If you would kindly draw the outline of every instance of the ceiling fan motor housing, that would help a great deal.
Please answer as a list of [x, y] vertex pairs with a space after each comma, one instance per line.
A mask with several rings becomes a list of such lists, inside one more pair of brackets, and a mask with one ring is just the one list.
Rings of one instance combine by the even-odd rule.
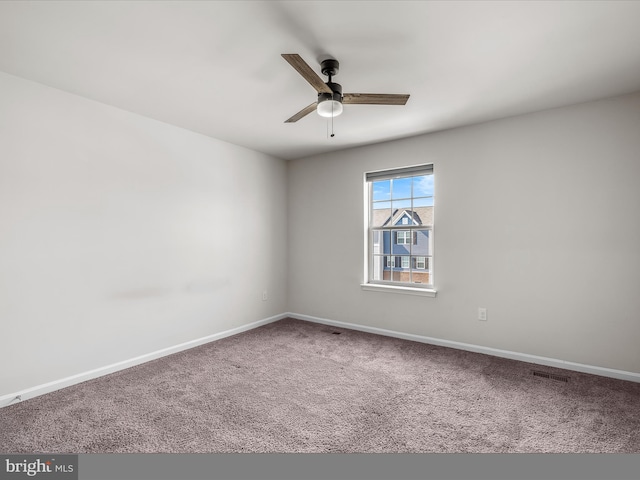
[[329, 100], [334, 100], [338, 102], [342, 103], [343, 98], [342, 93], [342, 86], [339, 84], [331, 82], [326, 82], [326, 85], [331, 89], [333, 93], [318, 93], [318, 103]]
[[334, 59], [326, 59], [321, 62], [321, 71], [323, 75], [331, 77], [337, 75], [339, 68], [339, 62]]

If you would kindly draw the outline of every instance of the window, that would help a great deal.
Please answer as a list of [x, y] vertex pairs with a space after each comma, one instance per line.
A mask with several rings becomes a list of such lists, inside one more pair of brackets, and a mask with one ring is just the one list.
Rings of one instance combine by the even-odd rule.
[[[410, 234], [413, 232], [407, 231], [398, 231], [397, 233], [396, 240], [395, 244], [410, 244], [412, 235]], [[404, 218], [403, 222], [407, 220], [408, 219]]]
[[434, 177], [432, 164], [412, 167], [367, 173], [365, 177], [368, 196], [367, 202], [368, 218], [367, 243], [367, 284], [372, 284], [433, 289], [433, 228], [434, 206]]

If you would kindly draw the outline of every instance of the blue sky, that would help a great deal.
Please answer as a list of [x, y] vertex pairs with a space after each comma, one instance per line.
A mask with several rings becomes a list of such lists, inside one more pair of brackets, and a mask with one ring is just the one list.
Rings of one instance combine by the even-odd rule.
[[434, 183], [434, 179], [433, 175], [421, 175], [423, 176], [408, 177], [388, 180], [384, 180], [373, 182], [373, 193], [374, 209], [391, 208], [393, 203], [393, 208], [406, 208], [411, 206], [412, 188], [414, 201], [413, 206], [433, 206]]

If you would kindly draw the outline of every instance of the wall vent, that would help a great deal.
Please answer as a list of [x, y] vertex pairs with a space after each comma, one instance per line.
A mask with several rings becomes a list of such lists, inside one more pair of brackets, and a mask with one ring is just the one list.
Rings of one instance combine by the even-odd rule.
[[553, 374], [541, 371], [533, 370], [532, 373], [533, 376], [549, 379], [561, 382], [568, 383], [570, 379], [570, 377], [569, 376]]

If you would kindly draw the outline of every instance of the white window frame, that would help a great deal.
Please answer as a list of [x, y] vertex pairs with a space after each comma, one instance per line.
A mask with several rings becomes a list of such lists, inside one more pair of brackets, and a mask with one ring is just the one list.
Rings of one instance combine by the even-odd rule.
[[[399, 245], [407, 245], [412, 244], [412, 231], [408, 230], [399, 230], [401, 231], [397, 231], [396, 238], [396, 244]], [[401, 243], [400, 239], [402, 235], [402, 241]]]
[[[361, 286], [362, 290], [435, 297], [437, 292], [434, 282], [434, 225], [416, 225], [407, 229], [407, 225], [385, 225], [383, 229], [378, 226], [374, 227], [371, 226], [373, 202], [372, 186], [374, 181], [434, 174], [433, 164], [424, 164], [403, 168], [372, 172], [365, 172], [364, 177], [365, 222], [364, 235], [365, 240], [364, 257], [364, 277]], [[422, 230], [429, 230], [429, 255], [419, 257], [424, 259], [424, 269], [419, 270], [427, 270], [426, 265], [429, 264], [429, 284], [425, 284], [384, 280], [372, 280], [372, 274], [375, 260], [381, 252], [375, 253], [373, 246], [373, 234], [374, 230], [378, 231], [382, 230], [389, 231], [391, 236], [395, 232], [406, 231], [409, 235], [409, 242], [400, 245], [412, 245], [415, 231]], [[392, 251], [384, 255], [388, 258], [384, 262], [385, 267], [393, 270], [394, 260], [390, 267], [387, 260], [396, 256]], [[409, 264], [405, 267], [404, 254], [401, 268], [411, 268], [411, 246], [408, 255]], [[412, 191], [411, 200], [423, 197], [414, 197]], [[405, 233], [402, 240], [406, 241]], [[399, 240], [398, 235], [395, 242]]]
[[424, 256], [416, 256], [416, 269], [425, 270], [426, 268], [426, 257]]

